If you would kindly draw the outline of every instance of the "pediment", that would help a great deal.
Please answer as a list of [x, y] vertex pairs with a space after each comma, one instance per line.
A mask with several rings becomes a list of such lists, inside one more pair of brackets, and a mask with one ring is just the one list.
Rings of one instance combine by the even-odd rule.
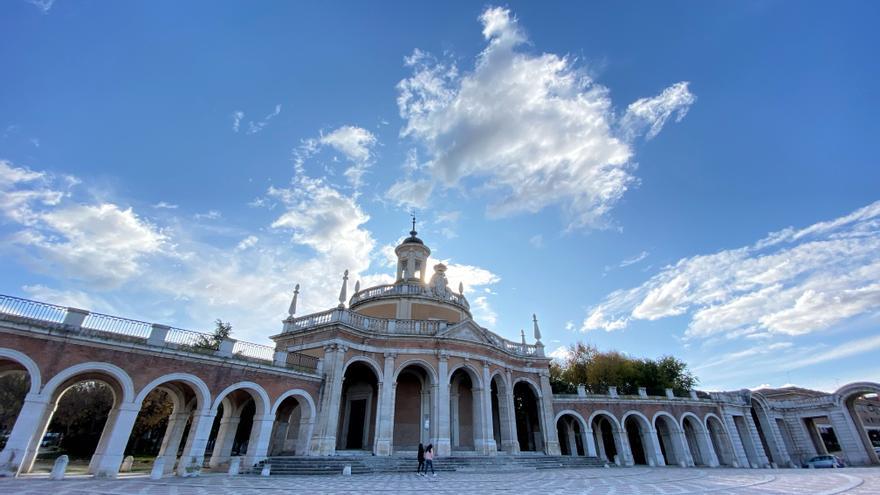
[[447, 328], [447, 330], [440, 334], [438, 334], [438, 337], [446, 337], [472, 341], [482, 343], [492, 343], [490, 339], [487, 336], [485, 330], [480, 327], [470, 320], [467, 320]]

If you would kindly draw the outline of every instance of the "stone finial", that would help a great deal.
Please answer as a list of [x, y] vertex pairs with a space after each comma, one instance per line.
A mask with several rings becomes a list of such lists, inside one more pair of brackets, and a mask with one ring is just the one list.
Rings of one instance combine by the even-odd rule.
[[463, 282], [460, 282], [459, 285], [459, 295], [463, 295]]
[[289, 307], [288, 312], [289, 316], [292, 317], [295, 315], [297, 302], [300, 286], [299, 284], [296, 284], [294, 290], [293, 297]]
[[346, 269], [344, 273], [342, 285], [339, 297], [339, 303], [338, 308], [342, 310], [345, 306], [345, 302], [347, 298], [347, 284], [349, 271]]
[[354, 289], [354, 294], [357, 294], [360, 290], [360, 280], [357, 280]]
[[521, 329], [521, 341], [523, 345], [526, 345], [526, 340], [524, 330], [525, 329]]
[[534, 338], [536, 339], [536, 343], [539, 344], [541, 343], [541, 333], [539, 328], [538, 321], [535, 314], [533, 313]]

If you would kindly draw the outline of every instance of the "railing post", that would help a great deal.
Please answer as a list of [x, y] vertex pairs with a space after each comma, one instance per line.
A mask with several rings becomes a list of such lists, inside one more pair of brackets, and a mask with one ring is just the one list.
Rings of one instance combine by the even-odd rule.
[[608, 391], [608, 395], [611, 397], [618, 397], [618, 393], [617, 388], [616, 386], [609, 386]]
[[691, 389], [690, 391], [689, 389], [689, 395], [692, 400], [698, 400], [699, 398], [696, 390]]
[[674, 393], [672, 388], [666, 388], [665, 391], [666, 397], [669, 399], [674, 399], [675, 397]]
[[68, 307], [63, 321], [64, 325], [72, 327], [76, 329], [80, 329], [85, 319], [90, 313], [89, 311], [76, 308]]
[[295, 322], [295, 318], [293, 316], [289, 316], [289, 317], [283, 320], [283, 326], [282, 333], [285, 333], [294, 331], [295, 327], [294, 322]]
[[274, 355], [273, 364], [276, 366], [282, 367], [286, 366], [288, 353], [282, 350], [283, 351], [275, 351]]
[[638, 387], [638, 395], [641, 397], [647, 397], [647, 394], [646, 387]]
[[545, 357], [544, 349], [544, 345], [540, 343], [539, 343], [535, 345], [536, 349], [536, 355], [540, 357]]
[[227, 338], [220, 342], [219, 348], [216, 352], [217, 355], [223, 357], [231, 357], [233, 353], [233, 348], [237, 340]]
[[396, 320], [388, 320], [387, 332], [392, 334], [396, 332]]
[[153, 323], [151, 326], [151, 330], [149, 335], [147, 339], [147, 344], [155, 346], [164, 346], [166, 337], [170, 330], [169, 326]]

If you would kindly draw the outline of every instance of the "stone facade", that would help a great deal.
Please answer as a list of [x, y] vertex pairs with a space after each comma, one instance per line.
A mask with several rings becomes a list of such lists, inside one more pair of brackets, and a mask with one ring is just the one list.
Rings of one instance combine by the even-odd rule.
[[[131, 431], [145, 396], [157, 388], [167, 392], [174, 404], [159, 454], [168, 473], [195, 474], [205, 465], [224, 469], [236, 451], [236, 439], [244, 435], [246, 448], [237, 447], [246, 466], [272, 455], [407, 454], [420, 443], [434, 443], [437, 455], [510, 455], [530, 451], [547, 455], [587, 455], [622, 465], [734, 466], [739, 467], [795, 466], [832, 446], [850, 465], [879, 463], [873, 447], [880, 442], [878, 383], [852, 383], [831, 394], [794, 389], [697, 394], [693, 391], [687, 396], [619, 396], [613, 388], [606, 394], [553, 395], [537, 318], [533, 319], [535, 344], [509, 341], [476, 324], [462, 290], [448, 287], [442, 263], [426, 283], [429, 249], [413, 232], [395, 250], [399, 258], [396, 283], [361, 290], [358, 283], [349, 299], [346, 272], [337, 307], [316, 314], [295, 316], [297, 291], [273, 348], [226, 339], [215, 346], [205, 346], [205, 336], [182, 330], [0, 295], [0, 373], [27, 373], [31, 387], [0, 457], [0, 471], [28, 472], [62, 393], [77, 381], [98, 380], [110, 386], [116, 399], [89, 468], [97, 476], [117, 475]], [[244, 423], [251, 424], [250, 431], [240, 432]]]

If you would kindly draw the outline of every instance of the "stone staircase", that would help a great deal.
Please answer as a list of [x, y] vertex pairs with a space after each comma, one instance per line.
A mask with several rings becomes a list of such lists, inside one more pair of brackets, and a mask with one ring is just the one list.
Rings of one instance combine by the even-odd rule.
[[[264, 464], [271, 464], [271, 475], [304, 475], [341, 474], [345, 465], [351, 465], [352, 474], [387, 473], [415, 473], [417, 465], [415, 453], [408, 455], [398, 454], [393, 456], [343, 455], [323, 457], [289, 456], [280, 456], [270, 457], [256, 465], [249, 471], [253, 474], [259, 474]], [[595, 457], [572, 456], [522, 455], [507, 455], [501, 454], [494, 456], [460, 455], [456, 455], [434, 459], [434, 470], [438, 472], [497, 472], [553, 469], [602, 467], [603, 463]]]

